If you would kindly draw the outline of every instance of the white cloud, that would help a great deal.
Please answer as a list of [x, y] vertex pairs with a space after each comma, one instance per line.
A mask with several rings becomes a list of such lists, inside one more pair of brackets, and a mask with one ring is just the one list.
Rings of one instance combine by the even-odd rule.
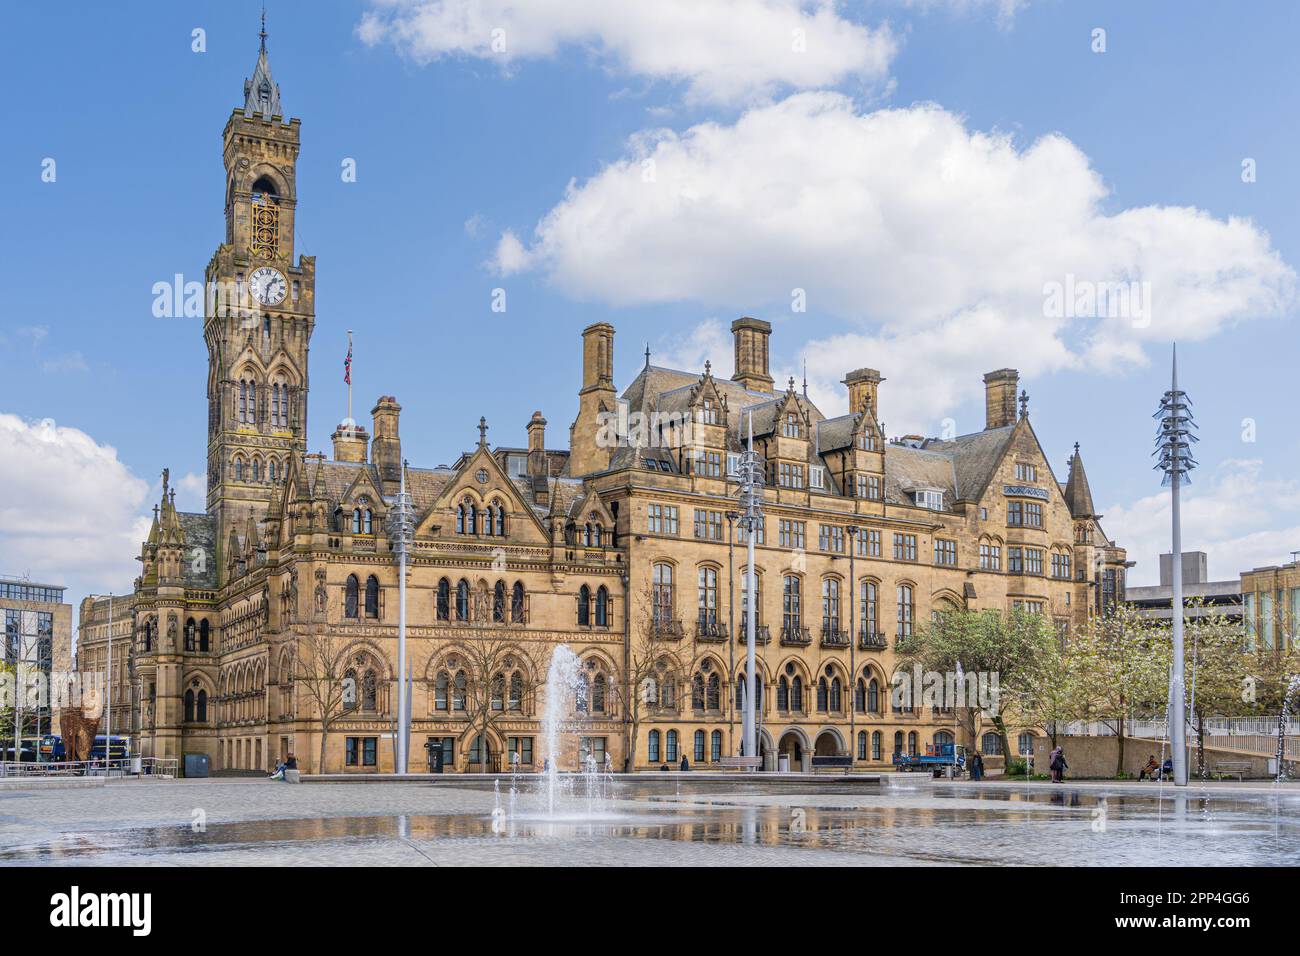
[[47, 374], [53, 374], [90, 371], [82, 353], [76, 352], [66, 353], [42, 362], [42, 371]]
[[[1255, 459], [1228, 459], [1212, 470], [1194, 472], [1192, 484], [1182, 494], [1183, 548], [1188, 551], [1207, 551], [1211, 580], [1229, 580], [1252, 568], [1283, 563], [1300, 544], [1300, 480], [1265, 476], [1262, 461]], [[1129, 583], [1136, 586], [1159, 583], [1158, 555], [1170, 549], [1170, 501], [1167, 489], [1129, 504], [1104, 508], [1103, 524], [1138, 563], [1129, 575]]]
[[[827, 315], [849, 321], [847, 333], [807, 343], [804, 351], [815, 386], [843, 404], [838, 378], [859, 365], [879, 368], [891, 381], [881, 400], [887, 419], [913, 415], [890, 424], [920, 427], [979, 393], [981, 372], [1014, 363], [1029, 377], [1071, 367], [1115, 372], [1145, 363], [1145, 343], [1206, 339], [1240, 320], [1284, 314], [1294, 301], [1294, 271], [1281, 260], [1265, 233], [1247, 219], [1219, 219], [1189, 207], [1139, 207], [1107, 213], [1108, 190], [1083, 153], [1063, 135], [1047, 135], [1021, 148], [1007, 135], [969, 130], [962, 118], [931, 104], [863, 113], [843, 94], [803, 93], [745, 112], [734, 124], [702, 123], [681, 132], [658, 130], [633, 137], [624, 156], [581, 183], [574, 181], [526, 240], [512, 231], [501, 235], [496, 264], [501, 272], [537, 271], [570, 296], [622, 306], [685, 301], [719, 309], [765, 308], [784, 336], [813, 337]], [[1104, 319], [1047, 314], [1047, 283], [1138, 283], [1140, 314]], [[797, 288], [807, 293], [807, 314], [791, 314], [791, 295]]]
[[26, 421], [14, 415], [0, 413], [0, 565], [6, 573], [28, 572], [37, 581], [68, 585], [71, 597], [94, 591], [128, 587], [140, 569], [133, 559], [148, 532], [149, 519], [142, 515], [149, 490], [149, 483], [133, 475], [112, 447], [97, 443], [91, 436], [74, 428], [57, 426], [52, 420]]
[[500, 63], [507, 70], [515, 61], [554, 57], [564, 47], [585, 47], [619, 72], [684, 83], [692, 99], [718, 103], [745, 102], [780, 90], [832, 86], [851, 79], [873, 82], [884, 79], [898, 47], [887, 26], [873, 29], [842, 18], [832, 0], [571, 0], [373, 0], [358, 28], [358, 36], [368, 45], [389, 43], [421, 63], [456, 54]]
[[939, 10], [962, 16], [982, 15], [989, 11], [993, 12], [997, 24], [1001, 27], [1009, 27], [1017, 13], [1029, 5], [1030, 0], [896, 0], [908, 8], [924, 12]]
[[730, 378], [733, 373], [734, 359], [733, 341], [728, 327], [716, 318], [710, 318], [697, 325], [684, 335], [673, 338], [662, 338], [652, 345], [651, 363], [660, 367], [691, 371], [701, 371], [706, 360], [711, 362], [714, 376], [720, 378]]

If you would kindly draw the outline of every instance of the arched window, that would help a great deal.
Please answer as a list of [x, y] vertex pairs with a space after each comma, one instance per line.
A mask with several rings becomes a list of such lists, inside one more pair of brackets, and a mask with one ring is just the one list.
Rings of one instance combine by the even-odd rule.
[[367, 508], [362, 512], [362, 534], [373, 534], [373, 513], [371, 509]]
[[864, 637], [874, 637], [880, 633], [878, 611], [878, 591], [877, 586], [873, 581], [865, 580], [861, 583], [861, 604], [860, 617], [862, 630], [861, 632]]
[[438, 584], [436, 602], [436, 619], [440, 621], [446, 621], [450, 619], [450, 582], [445, 578], [441, 578]]
[[194, 618], [188, 618], [185, 624], [184, 631], [184, 650], [189, 651], [195, 651], [197, 647], [197, 626]]
[[260, 481], [261, 475], [261, 459], [255, 456], [252, 460], [251, 476], [253, 481]]
[[608, 592], [605, 586], [601, 585], [597, 590], [596, 594], [595, 613], [595, 626], [604, 628], [609, 626], [609, 599]]
[[866, 711], [866, 681], [862, 678], [858, 678], [855, 684], [854, 691], [854, 710], [858, 713], [862, 713]]
[[469, 586], [465, 578], [458, 581], [456, 589], [456, 621], [469, 621]]
[[467, 676], [463, 669], [456, 672], [453, 682], [452, 707], [454, 711], [461, 712], [465, 711], [466, 707], [466, 698]]
[[673, 729], [668, 731], [666, 735], [665, 758], [668, 763], [673, 764], [677, 762], [679, 758], [679, 736], [677, 730]]
[[693, 758], [696, 763], [701, 763], [705, 762], [706, 756], [706, 735], [704, 730], [699, 729], [694, 732], [693, 739]]
[[506, 619], [506, 587], [504, 581], [498, 580], [494, 586], [493, 599], [493, 610], [492, 608], [493, 621], [497, 623], [505, 623]]
[[512, 591], [511, 610], [511, 619], [513, 623], [524, 623], [525, 619], [525, 595], [524, 588], [521, 582], [516, 582], [513, 587]]
[[776, 704], [778, 711], [789, 711], [789, 699], [790, 689], [789, 682], [786, 676], [782, 675], [779, 680], [777, 688], [777, 697]]
[[873, 731], [871, 735], [871, 759], [874, 761], [881, 761], [882, 736], [880, 731]]
[[954, 743], [954, 738], [953, 734], [947, 731], [939, 731], [934, 734], [934, 744], [936, 752], [941, 752], [941, 748], [945, 745], [949, 745]]
[[705, 684], [703, 676], [697, 672], [692, 679], [692, 708], [696, 710], [703, 710], [705, 706]]
[[801, 628], [801, 599], [800, 578], [795, 575], [785, 575], [783, 582], [783, 628], [790, 634], [797, 634]]
[[817, 688], [817, 711], [821, 713], [827, 712], [829, 695], [828, 688], [828, 683], [825, 677], [821, 677], [818, 681]]
[[496, 512], [495, 505], [490, 505], [483, 511], [483, 526], [484, 534], [489, 535], [493, 535], [495, 512]]
[[720, 730], [715, 730], [711, 732], [710, 749], [710, 762], [717, 763], [721, 761], [722, 757], [722, 734]]
[[698, 577], [698, 622], [701, 630], [706, 632], [710, 629], [715, 629], [718, 621], [718, 589], [717, 570], [711, 567], [705, 566], [699, 568]]
[[1020, 756], [1031, 756], [1033, 753], [1033, 743], [1034, 735], [1030, 732], [1021, 732], [1018, 736], [1018, 751]]
[[495, 526], [495, 532], [496, 536], [505, 536], [505, 507], [498, 502], [496, 509]]
[[868, 736], [865, 731], [859, 731], [857, 735], [857, 753], [856, 760], [867, 760]]
[[449, 691], [450, 679], [446, 671], [440, 671], [437, 675], [435, 682], [434, 695], [434, 709], [440, 711], [447, 711], [449, 706], [448, 691]]
[[592, 542], [593, 546], [598, 548], [603, 546], [603, 526], [599, 523], [595, 523], [593, 527], [593, 533]]
[[910, 637], [913, 632], [914, 608], [913, 588], [909, 585], [902, 584], [897, 587], [897, 611], [898, 637], [903, 638]]
[[379, 617], [379, 584], [375, 575], [370, 575], [367, 579], [365, 593], [365, 617], [374, 619]]
[[840, 617], [839, 612], [840, 595], [839, 588], [839, 580], [834, 578], [824, 578], [822, 591], [823, 631], [828, 634], [838, 634]]
[[365, 672], [362, 682], [361, 692], [362, 708], [365, 712], [377, 712], [377, 699], [378, 687], [376, 674], [373, 669], [369, 669]]
[[234, 460], [235, 481], [240, 481], [244, 480], [244, 459], [240, 456], [237, 455]]
[[608, 691], [608, 680], [602, 672], [594, 678], [591, 699], [591, 710], [593, 714], [602, 714], [606, 711]]
[[673, 569], [671, 565], [664, 563], [658, 563], [653, 566], [652, 585], [652, 610], [653, 622], [656, 628], [666, 627], [673, 619], [674, 598], [673, 591]]
[[879, 685], [877, 679], [873, 678], [869, 681], [867, 693], [867, 708], [870, 713], [880, 713], [879, 690]]
[[207, 712], [208, 708], [208, 696], [205, 689], [200, 689], [197, 694], [196, 701], [195, 721], [202, 723], [208, 720]]
[[352, 513], [352, 534], [360, 534], [362, 529], [362, 522], [361, 511], [359, 508], [355, 508]]
[[201, 653], [207, 653], [210, 649], [210, 626], [208, 620], [204, 619], [199, 622], [199, 633], [198, 648]]
[[358, 601], [359, 583], [356, 575], [351, 575], [346, 579], [345, 590], [345, 617], [355, 619], [358, 617]]
[[464, 505], [458, 505], [456, 510], [455, 527], [456, 534], [465, 534], [465, 510]]
[[579, 674], [575, 686], [574, 700], [575, 712], [581, 715], [585, 715], [589, 713], [590, 692], [590, 684], [586, 674]]
[[804, 710], [803, 697], [803, 682], [800, 675], [795, 675], [791, 682], [790, 701], [792, 711], [801, 712]]
[[1002, 745], [1000, 735], [994, 732], [988, 732], [983, 735], [981, 739], [981, 750], [983, 754], [989, 756], [1002, 755]]
[[580, 626], [589, 626], [590, 622], [590, 590], [588, 586], [584, 584], [580, 588], [578, 596], [577, 613], [577, 624]]
[[719, 675], [715, 672], [709, 676], [707, 683], [705, 704], [706, 702], [706, 709], [715, 711], [720, 709], [720, 693], [721, 691]]
[[468, 506], [466, 521], [466, 534], [474, 535], [478, 533], [479, 522], [478, 511], [474, 504], [470, 503]]
[[499, 712], [505, 709], [506, 680], [503, 673], [499, 672], [491, 678], [489, 689], [490, 709]]
[[271, 483], [275, 483], [277, 480], [277, 463], [275, 459], [270, 459], [268, 462], [268, 478]]
[[648, 740], [647, 755], [649, 763], [658, 763], [660, 760], [660, 732], [656, 729], [652, 729], [648, 735]]
[[514, 671], [511, 676], [509, 686], [508, 708], [510, 711], [519, 712], [522, 708], [522, 702], [524, 690], [523, 674], [519, 671]]
[[838, 712], [842, 711], [842, 684], [839, 677], [836, 676], [831, 679], [830, 686], [829, 708], [831, 712]]
[[192, 722], [195, 720], [195, 695], [193, 689], [187, 689], [184, 696], [184, 722]]
[[903, 731], [896, 731], [894, 737], [894, 744], [893, 753], [896, 755], [903, 753]]
[[918, 736], [915, 731], [910, 731], [907, 736], [908, 754], [914, 756], [918, 753], [917, 748]]

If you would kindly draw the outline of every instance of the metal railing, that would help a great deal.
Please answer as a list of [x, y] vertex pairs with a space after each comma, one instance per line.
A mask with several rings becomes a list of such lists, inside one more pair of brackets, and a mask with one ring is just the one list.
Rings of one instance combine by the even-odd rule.
[[[755, 643], [758, 645], [765, 645], [770, 643], [770, 630], [768, 625], [755, 623]], [[747, 631], [743, 621], [737, 635], [737, 642], [741, 644], [747, 644]]]
[[707, 642], [724, 642], [728, 640], [729, 634], [727, 625], [717, 621], [697, 620], [696, 625], [696, 640]]
[[878, 633], [863, 633], [859, 639], [859, 648], [865, 650], [884, 650], [888, 648], [888, 640], [885, 635]]
[[838, 624], [823, 624], [821, 632], [821, 646], [826, 647], [842, 647], [847, 648], [849, 645], [849, 637], [847, 631], [841, 629]]
[[655, 637], [666, 640], [676, 640], [684, 637], [684, 629], [681, 620], [661, 618], [652, 620], [651, 625], [652, 632]]
[[0, 762], [0, 778], [29, 777], [87, 777], [102, 776], [114, 778], [131, 777], [170, 779], [178, 776], [179, 760], [175, 758], [127, 757], [107, 760], [40, 762]]
[[783, 626], [781, 631], [780, 642], [782, 645], [793, 646], [806, 646], [811, 644], [811, 637], [810, 630], [805, 627], [797, 627]]

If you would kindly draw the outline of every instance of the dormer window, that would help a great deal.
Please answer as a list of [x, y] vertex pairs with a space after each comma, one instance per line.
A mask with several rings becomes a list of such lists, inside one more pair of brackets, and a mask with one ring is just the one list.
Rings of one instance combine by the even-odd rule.
[[858, 436], [856, 444], [858, 449], [864, 451], [876, 451], [876, 441], [874, 432], [870, 429], [866, 429]]
[[810, 488], [823, 491], [826, 487], [825, 474], [825, 468], [821, 466], [810, 466]]
[[930, 489], [922, 489], [914, 492], [914, 500], [917, 506], [930, 510], [939, 511], [943, 510], [943, 495], [941, 491]]
[[698, 419], [701, 424], [706, 424], [715, 425], [719, 423], [719, 415], [717, 406], [712, 399], [707, 398], [703, 400], [698, 412]]
[[1016, 481], [1035, 482], [1037, 478], [1036, 465], [1025, 463], [1016, 463], [1015, 469], [1016, 477]]
[[785, 415], [782, 427], [782, 433], [784, 437], [795, 438], [801, 437], [801, 430], [797, 414], [790, 412]]

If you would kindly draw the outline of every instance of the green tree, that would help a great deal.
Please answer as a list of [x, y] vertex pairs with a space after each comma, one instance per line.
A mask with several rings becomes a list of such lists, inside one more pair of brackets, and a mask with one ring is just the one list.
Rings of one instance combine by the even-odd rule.
[[980, 672], [997, 677], [998, 694], [983, 709], [990, 717], [1001, 739], [1003, 754], [1012, 755], [1005, 719], [1009, 704], [1013, 710], [1032, 698], [1032, 689], [1041, 676], [1057, 643], [1050, 621], [1042, 615], [1017, 609], [1009, 612], [990, 609], [981, 611], [955, 610], [943, 612], [927, 626], [919, 629], [910, 637], [899, 639], [897, 649], [901, 662], [909, 668], [919, 665], [923, 671], [953, 674], [960, 667], [966, 673]]
[[1136, 714], [1163, 714], [1166, 709], [1170, 644], [1167, 628], [1140, 617], [1135, 609], [1127, 605], [1119, 605], [1109, 614], [1095, 617], [1070, 640], [1066, 654], [1075, 700], [1075, 712], [1080, 720], [1099, 722], [1111, 729], [1118, 740], [1116, 776], [1123, 773], [1127, 721]]

